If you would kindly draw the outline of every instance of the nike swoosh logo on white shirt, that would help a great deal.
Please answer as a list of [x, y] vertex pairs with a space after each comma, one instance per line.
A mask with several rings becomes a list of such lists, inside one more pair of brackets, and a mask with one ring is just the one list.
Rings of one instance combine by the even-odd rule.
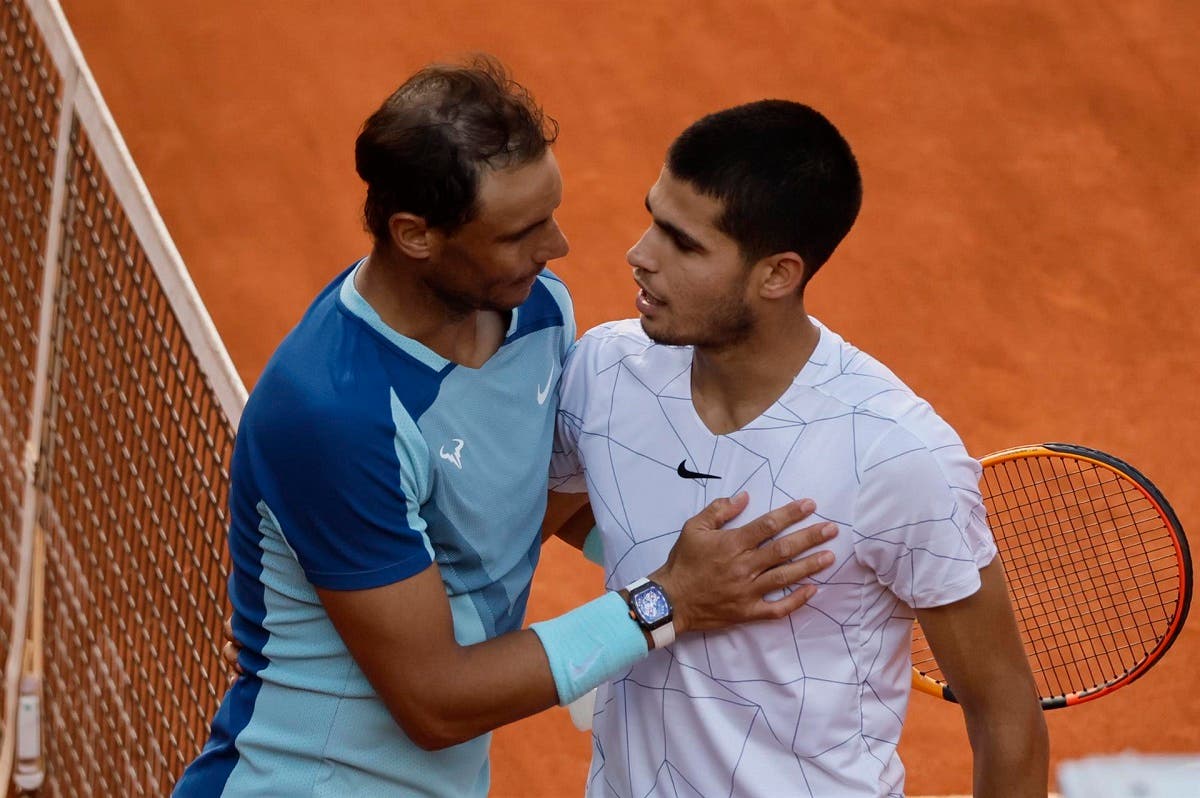
[[555, 368], [552, 364], [545, 389], [539, 384], [537, 388], [537, 400], [539, 405], [543, 405], [547, 398], [552, 384], [555, 371]]

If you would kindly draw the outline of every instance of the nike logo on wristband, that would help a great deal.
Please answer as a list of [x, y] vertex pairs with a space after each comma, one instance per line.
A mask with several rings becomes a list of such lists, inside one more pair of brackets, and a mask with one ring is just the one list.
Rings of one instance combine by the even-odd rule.
[[677, 473], [681, 478], [690, 479], [720, 479], [720, 476], [704, 473], [694, 472], [686, 469], [686, 459], [681, 461], [677, 468]]
[[571, 680], [579, 680], [589, 673], [602, 653], [602, 649], [596, 649], [587, 660], [581, 663], [573, 662], [569, 664], [569, 669]]

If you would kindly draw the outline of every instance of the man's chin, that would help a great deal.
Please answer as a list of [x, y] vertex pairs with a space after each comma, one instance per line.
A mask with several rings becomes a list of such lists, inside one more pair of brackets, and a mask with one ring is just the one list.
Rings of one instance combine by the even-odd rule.
[[687, 341], [681, 340], [674, 336], [667, 330], [642, 316], [640, 321], [643, 331], [649, 339], [658, 344], [672, 346], [679, 346], [688, 345]]
[[497, 297], [486, 303], [483, 309], [503, 313], [509, 313], [521, 306], [529, 299], [533, 289], [533, 282], [528, 287], [515, 289], [502, 297]]
[[650, 319], [643, 315], [639, 319], [644, 333], [653, 343], [669, 346], [688, 346], [715, 351], [741, 345], [752, 335], [754, 328], [752, 320], [748, 317], [742, 319], [735, 325], [726, 325], [714, 324], [711, 329], [706, 328], [691, 334], [670, 329], [659, 321]]

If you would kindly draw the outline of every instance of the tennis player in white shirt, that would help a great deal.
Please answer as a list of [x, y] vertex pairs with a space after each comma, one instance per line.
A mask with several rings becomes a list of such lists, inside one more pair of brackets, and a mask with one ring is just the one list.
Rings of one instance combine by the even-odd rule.
[[[962, 706], [974, 755], [974, 795], [1012, 798], [1047, 795], [1048, 738], [978, 487], [980, 469], [951, 427], [887, 368], [805, 313], [804, 288], [849, 231], [861, 204], [861, 178], [849, 145], [823, 115], [799, 103], [771, 100], [724, 110], [695, 122], [671, 145], [663, 171], [645, 199], [653, 223], [630, 252], [640, 318], [602, 325], [583, 336], [569, 356], [563, 375], [551, 485], [556, 492], [588, 492], [596, 526], [585, 550], [601, 551], [608, 589], [622, 589], [656, 650], [599, 690], [594, 713], [594, 752], [586, 793], [595, 798], [809, 796], [818, 798], [904, 795], [904, 769], [897, 754], [910, 688], [910, 639], [916, 616]], [[745, 518], [801, 496], [814, 498], [818, 516], [836, 522], [842, 533], [824, 545], [837, 556], [835, 566], [806, 580], [818, 592], [790, 617], [672, 639], [670, 597], [640, 577], [662, 564], [683, 523], [714, 498], [745, 490], [751, 496]], [[565, 536], [580, 545], [587, 525], [576, 523]]]

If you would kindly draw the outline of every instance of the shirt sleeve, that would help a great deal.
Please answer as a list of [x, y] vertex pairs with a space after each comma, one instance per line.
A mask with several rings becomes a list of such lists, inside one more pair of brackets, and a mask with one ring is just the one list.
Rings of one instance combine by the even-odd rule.
[[379, 398], [380, 406], [368, 412], [354, 407], [354, 412], [284, 412], [255, 425], [250, 432], [250, 453], [264, 500], [309, 581], [317, 587], [334, 590], [361, 590], [390, 584], [422, 572], [434, 559], [419, 509], [428, 490], [428, 454], [421, 436], [394, 393]]
[[570, 348], [564, 361], [562, 378], [559, 383], [559, 403], [556, 419], [554, 440], [550, 464], [549, 486], [552, 491], [567, 493], [581, 493], [587, 490], [584, 464], [580, 454], [579, 445], [587, 393], [586, 354], [589, 340], [586, 336]]
[[969, 596], [980, 588], [979, 569], [991, 562], [997, 551], [986, 521], [986, 513], [979, 488], [980, 466], [966, 451], [956, 436], [932, 449], [898, 424], [879, 438], [860, 460], [861, 487], [856, 503], [853, 534], [856, 557], [876, 575], [898, 597], [914, 608], [941, 606]]

